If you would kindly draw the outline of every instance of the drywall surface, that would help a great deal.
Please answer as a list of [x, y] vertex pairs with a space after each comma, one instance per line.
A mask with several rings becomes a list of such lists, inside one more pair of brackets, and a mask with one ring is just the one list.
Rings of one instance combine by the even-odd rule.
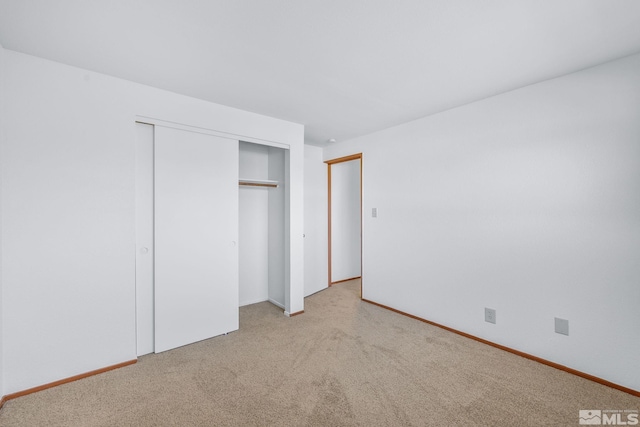
[[[268, 263], [269, 221], [269, 188], [239, 186], [239, 302], [240, 306], [268, 300], [268, 281], [269, 267]], [[239, 179], [268, 179], [268, 153], [269, 147], [261, 145], [240, 141], [239, 162]]]
[[[304, 311], [304, 240], [303, 236], [304, 230], [304, 191], [303, 187], [304, 179], [304, 142], [297, 144], [292, 144], [289, 150], [284, 151], [285, 161], [285, 181], [287, 185], [285, 189], [285, 223], [289, 222], [289, 228], [285, 230], [285, 239], [289, 240], [289, 245], [285, 247], [285, 279], [289, 286], [289, 290], [285, 294], [286, 313], [293, 314]], [[304, 126], [297, 125], [296, 141], [304, 141]]]
[[337, 282], [361, 276], [361, 221], [360, 184], [360, 159], [331, 164], [331, 282]]
[[[186, 97], [34, 57], [4, 50], [5, 83], [3, 120], [5, 136], [2, 149], [2, 263], [4, 379], [4, 393], [8, 394], [136, 358], [134, 255], [135, 120], [139, 117], [149, 117], [289, 145], [292, 152], [291, 179], [300, 182], [300, 188], [292, 192], [291, 211], [291, 265], [303, 265], [302, 232], [303, 126]], [[303, 274], [301, 267], [291, 272], [291, 304], [303, 308]]]
[[[378, 207], [378, 218], [364, 215], [363, 293], [365, 298], [640, 391], [640, 261], [640, 63], [639, 54], [513, 91], [324, 149], [325, 160], [361, 151], [364, 159], [364, 212]], [[554, 333], [554, 316], [569, 320], [569, 336]], [[496, 309], [497, 324], [484, 322], [484, 307]]]
[[328, 287], [328, 198], [327, 165], [323, 163], [322, 148], [305, 144], [304, 149], [304, 249], [304, 270], [305, 282], [304, 291], [305, 297]]
[[[5, 142], [4, 125], [4, 111], [5, 107], [4, 104], [5, 100], [4, 81], [5, 68], [4, 49], [0, 43], [0, 273], [2, 271], [2, 260], [3, 234], [2, 197], [3, 188], [2, 181], [2, 165], [3, 151]], [[0, 400], [4, 394], [4, 383], [3, 360], [4, 349], [3, 342], [3, 320], [4, 314], [2, 292], [2, 274], [0, 274]]]

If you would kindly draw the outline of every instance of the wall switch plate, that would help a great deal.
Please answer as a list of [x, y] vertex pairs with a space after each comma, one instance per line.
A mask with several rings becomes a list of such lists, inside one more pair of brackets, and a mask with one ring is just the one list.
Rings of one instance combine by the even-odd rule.
[[377, 218], [377, 208], [372, 208], [372, 218]]
[[568, 320], [564, 319], [556, 318], [554, 318], [555, 322], [555, 332], [559, 334], [567, 335], [568, 337], [569, 333], [569, 325]]
[[495, 324], [496, 322], [496, 311], [495, 309], [485, 308], [485, 321], [491, 323]]

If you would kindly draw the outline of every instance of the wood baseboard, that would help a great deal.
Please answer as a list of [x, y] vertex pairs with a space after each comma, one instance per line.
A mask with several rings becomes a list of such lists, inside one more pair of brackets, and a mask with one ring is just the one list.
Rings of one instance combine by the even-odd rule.
[[287, 316], [292, 317], [305, 313], [304, 312], [304, 310], [302, 310], [297, 312], [291, 313]]
[[135, 364], [138, 360], [136, 359], [106, 367], [70, 377], [25, 390], [3, 396], [0, 400], [0, 408], [8, 401], [20, 397], [68, 383], [116, 369], [130, 365]]
[[462, 336], [491, 346], [511, 353], [540, 363], [566, 372], [609, 387], [619, 390], [640, 398], [640, 391], [634, 390], [611, 382], [557, 363], [508, 347], [481, 338], [425, 319], [384, 305], [373, 301], [362, 298], [362, 301], [369, 303], [394, 312], [437, 327]]

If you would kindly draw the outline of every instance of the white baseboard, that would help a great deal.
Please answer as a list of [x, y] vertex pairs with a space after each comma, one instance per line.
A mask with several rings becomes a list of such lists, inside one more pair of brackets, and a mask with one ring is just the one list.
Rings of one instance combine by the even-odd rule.
[[282, 309], [285, 310], [285, 309], [284, 305], [270, 298], [269, 297], [268, 301], [273, 304]]
[[268, 299], [260, 298], [257, 299], [240, 302], [239, 307], [243, 307], [244, 306], [258, 303], [268, 301]]

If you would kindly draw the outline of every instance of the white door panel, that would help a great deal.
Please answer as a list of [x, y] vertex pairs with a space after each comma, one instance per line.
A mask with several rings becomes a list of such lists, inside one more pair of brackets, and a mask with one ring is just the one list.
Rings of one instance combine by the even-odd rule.
[[154, 285], [153, 280], [154, 261], [153, 254], [153, 158], [154, 132], [153, 125], [136, 123], [137, 138], [136, 143], [136, 280], [136, 322], [137, 352], [138, 356], [155, 352], [153, 339], [154, 335], [153, 292]]
[[155, 351], [160, 352], [238, 329], [238, 141], [192, 132], [156, 126], [155, 135]]

